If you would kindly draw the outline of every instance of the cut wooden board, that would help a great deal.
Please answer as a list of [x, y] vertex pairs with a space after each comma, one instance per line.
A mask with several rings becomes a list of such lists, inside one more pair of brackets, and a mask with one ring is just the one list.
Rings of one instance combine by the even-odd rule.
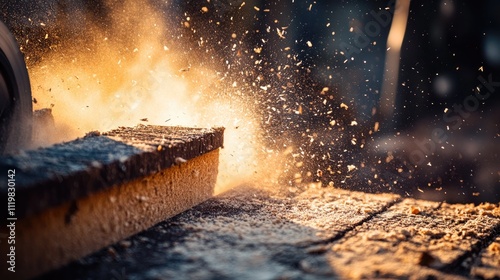
[[[97, 132], [84, 138], [43, 149], [26, 152], [20, 155], [0, 159], [1, 180], [6, 181], [7, 170], [15, 170], [16, 184], [15, 188], [16, 208], [12, 217], [16, 218], [16, 274], [7, 274], [6, 254], [1, 254], [2, 267], [1, 276], [21, 278], [30, 277], [53, 269], [147, 228], [166, 218], [171, 217], [207, 199], [212, 196], [218, 173], [218, 152], [223, 143], [223, 129], [200, 129], [175, 127], [140, 126], [133, 128], [121, 128], [99, 136]], [[7, 185], [1, 185], [2, 200], [7, 201]], [[7, 252], [6, 241], [0, 244], [2, 252]], [[8, 234], [3, 226], [0, 234]]]
[[492, 241], [499, 236], [500, 220], [500, 207], [494, 204], [472, 205], [456, 205], [402, 198], [392, 194], [368, 194], [337, 189], [312, 187], [301, 193], [277, 193], [254, 187], [241, 187], [203, 203], [138, 235], [127, 239], [71, 264], [64, 268], [45, 275], [42, 279], [68, 278], [77, 279], [103, 279], [118, 278], [141, 279], [333, 279], [465, 279], [477, 276], [494, 277], [499, 270], [497, 245]]

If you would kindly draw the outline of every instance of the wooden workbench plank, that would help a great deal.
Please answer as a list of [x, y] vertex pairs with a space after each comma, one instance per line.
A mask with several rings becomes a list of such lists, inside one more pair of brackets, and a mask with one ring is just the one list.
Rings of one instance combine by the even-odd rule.
[[460, 205], [401, 198], [395, 195], [383, 194], [368, 194], [330, 188], [310, 188], [302, 192], [294, 190], [290, 193], [275, 192], [259, 187], [240, 187], [197, 206], [140, 234], [128, 239], [52, 273], [45, 275], [43, 279], [52, 279], [62, 277], [80, 279], [107, 279], [111, 277], [123, 277], [142, 279], [194, 278], [199, 279], [355, 279], [359, 278], [420, 279], [466, 279], [499, 270], [500, 266], [483, 252], [483, 263], [475, 262], [475, 256], [479, 254], [483, 245], [493, 239], [500, 224], [499, 207], [493, 204], [473, 205]]
[[483, 240], [488, 238], [500, 224], [500, 210], [497, 205], [487, 204], [476, 207], [472, 205], [454, 205], [410, 199], [405, 199], [351, 232], [343, 239], [335, 243], [327, 254], [327, 259], [340, 275], [346, 278], [371, 278], [375, 277], [427, 279], [429, 277], [456, 279], [467, 276], [462, 266], [467, 266], [466, 260]]
[[306, 227], [315, 229], [318, 243], [334, 239], [339, 235], [352, 229], [352, 227], [357, 225], [380, 212], [400, 199], [399, 195], [389, 194], [378, 194], [378, 195], [331, 188], [312, 187], [294, 198], [291, 210], [283, 213], [283, 218]]
[[80, 279], [107, 279], [123, 273], [127, 278], [155, 278], [214, 279], [276, 279], [280, 278], [313, 279], [332, 276], [333, 272], [325, 262], [321, 269], [321, 273], [310, 274], [310, 264], [305, 260], [321, 251], [330, 242], [339, 238], [356, 226], [377, 213], [382, 211], [400, 198], [396, 195], [376, 195], [329, 188], [312, 188], [299, 195], [279, 194], [252, 187], [242, 187], [211, 199], [188, 211], [145, 232], [99, 252], [52, 274], [45, 275], [45, 280], [61, 277]]
[[483, 249], [480, 255], [475, 262], [471, 270], [471, 276], [482, 279], [500, 279], [500, 236], [498, 236], [490, 243], [489, 243], [487, 247]]

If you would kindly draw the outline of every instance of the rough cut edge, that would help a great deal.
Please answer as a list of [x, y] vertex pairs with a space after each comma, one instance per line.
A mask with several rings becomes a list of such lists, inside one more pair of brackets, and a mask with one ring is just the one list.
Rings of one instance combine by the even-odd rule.
[[[29, 150], [13, 156], [0, 157], [0, 169], [6, 172], [0, 172], [0, 181], [8, 181], [6, 169], [12, 169], [21, 175], [16, 177], [16, 208], [15, 215], [19, 219], [31, 216], [50, 208], [58, 206], [125, 182], [153, 174], [161, 170], [194, 158], [223, 146], [224, 128], [193, 128], [161, 126], [139, 125], [135, 127], [122, 127], [99, 136], [100, 132], [92, 132], [85, 137], [54, 145], [43, 149]], [[8, 193], [6, 184], [0, 184], [0, 199], [6, 201]], [[7, 211], [0, 211], [0, 219], [6, 220], [7, 216]]]
[[[18, 221], [16, 225], [16, 273], [7, 274], [5, 254], [1, 256], [3, 267], [0, 278], [9, 280], [13, 276], [20, 279], [30, 278], [61, 266], [96, 251], [101, 248], [146, 229], [163, 220], [180, 213], [204, 201], [212, 196], [218, 172], [219, 148], [176, 166], [164, 170], [155, 174], [104, 190], [85, 198], [54, 208], [49, 209], [35, 216]], [[6, 250], [6, 242], [2, 242], [2, 253]], [[1, 233], [6, 234], [5, 228]]]

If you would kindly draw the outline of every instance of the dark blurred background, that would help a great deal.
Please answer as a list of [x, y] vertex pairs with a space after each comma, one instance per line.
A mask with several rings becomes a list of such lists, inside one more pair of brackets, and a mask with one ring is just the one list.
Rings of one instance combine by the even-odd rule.
[[[242, 92], [251, 92], [248, 97], [261, 113], [261, 124], [268, 149], [286, 153], [288, 159], [282, 182], [296, 187], [308, 182], [320, 182], [324, 185], [375, 192], [392, 192], [415, 197], [453, 202], [500, 201], [500, 97], [500, 2], [492, 0], [478, 1], [411, 1], [407, 19], [403, 15], [404, 1], [256, 1], [213, 0], [209, 1], [151, 1], [143, 1], [153, 6], [163, 15], [171, 37], [176, 39], [191, 65], [208, 63], [219, 66], [226, 80], [237, 81]], [[92, 28], [111, 30], [109, 16], [123, 1], [87, 0], [68, 0], [26, 1], [2, 0], [0, 18], [12, 29], [29, 58], [28, 65], [37, 63], [43, 56], [72, 38], [82, 38]], [[400, 14], [406, 24], [401, 50], [387, 44], [389, 33], [402, 24], [392, 24], [396, 14]], [[389, 63], [391, 53], [396, 59]], [[200, 46], [200, 37], [206, 42]]]

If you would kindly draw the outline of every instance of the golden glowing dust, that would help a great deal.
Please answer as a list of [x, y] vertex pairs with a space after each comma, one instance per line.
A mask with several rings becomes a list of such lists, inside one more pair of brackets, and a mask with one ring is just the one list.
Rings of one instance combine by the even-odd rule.
[[166, 33], [169, 27], [164, 24], [160, 15], [153, 9], [130, 0], [120, 3], [121, 9], [112, 9], [110, 33], [93, 27], [85, 40], [74, 39], [66, 40], [62, 47], [44, 56], [40, 62], [29, 67], [34, 97], [38, 100], [35, 109], [51, 107], [58, 131], [48, 142], [52, 143], [74, 139], [94, 130], [106, 131], [121, 126], [134, 126], [146, 119], [149, 124], [175, 126], [204, 127], [222, 126], [226, 128], [224, 146], [221, 151], [218, 182], [215, 192], [219, 193], [248, 180], [269, 179], [270, 171], [277, 168], [266, 168], [269, 157], [262, 148], [257, 117], [253, 107], [254, 101], [234, 97], [236, 89], [229, 84], [225, 86], [214, 66], [196, 66], [186, 65], [182, 55], [167, 47], [177, 44], [174, 40], [165, 43]]

